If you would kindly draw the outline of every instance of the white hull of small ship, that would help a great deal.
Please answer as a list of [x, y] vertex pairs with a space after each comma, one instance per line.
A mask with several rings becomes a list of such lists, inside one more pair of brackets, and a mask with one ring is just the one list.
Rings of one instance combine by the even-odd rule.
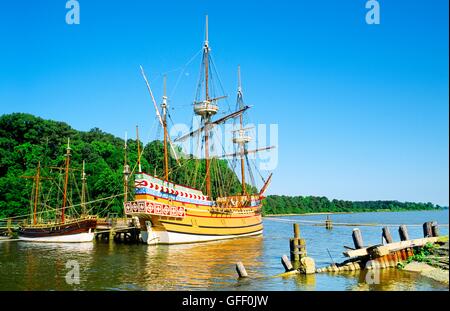
[[94, 238], [94, 233], [88, 232], [90, 233], [83, 233], [68, 235], [55, 236], [43, 237], [30, 237], [18, 236], [19, 240], [23, 241], [32, 242], [42, 242], [51, 243], [55, 242], [62, 243], [75, 243], [92, 242]]

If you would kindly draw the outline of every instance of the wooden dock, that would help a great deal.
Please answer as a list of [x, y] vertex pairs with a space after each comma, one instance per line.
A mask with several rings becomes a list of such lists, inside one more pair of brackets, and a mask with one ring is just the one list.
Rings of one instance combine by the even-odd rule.
[[97, 225], [95, 235], [95, 239], [98, 240], [114, 241], [120, 243], [122, 242], [127, 243], [140, 243], [140, 235], [139, 222], [132, 218], [121, 218], [109, 216], [105, 218], [98, 218]]

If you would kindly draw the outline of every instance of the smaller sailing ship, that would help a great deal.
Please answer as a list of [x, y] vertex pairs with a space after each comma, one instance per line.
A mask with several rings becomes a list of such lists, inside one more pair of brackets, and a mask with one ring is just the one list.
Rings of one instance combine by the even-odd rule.
[[41, 180], [50, 178], [43, 177], [41, 173], [42, 168], [39, 162], [36, 171], [36, 175], [24, 177], [27, 178], [32, 178], [34, 182], [33, 214], [32, 212], [33, 217], [28, 224], [22, 225], [19, 229], [18, 236], [21, 241], [46, 242], [89, 242], [93, 241], [94, 233], [97, 223], [97, 217], [86, 214], [86, 176], [84, 168], [84, 162], [81, 176], [82, 182], [81, 200], [82, 214], [78, 217], [67, 217], [66, 213], [68, 198], [68, 188], [71, 150], [70, 145], [70, 140], [68, 140], [65, 157], [63, 197], [61, 208], [55, 210], [61, 214], [56, 214], [56, 219], [45, 221], [38, 217], [38, 206]]

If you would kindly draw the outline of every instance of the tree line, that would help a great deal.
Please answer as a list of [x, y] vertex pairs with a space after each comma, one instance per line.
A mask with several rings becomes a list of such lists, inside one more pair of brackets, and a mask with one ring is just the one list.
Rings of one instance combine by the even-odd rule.
[[263, 204], [264, 215], [286, 214], [320, 213], [323, 212], [368, 212], [391, 211], [424, 210], [432, 210], [443, 209], [443, 207], [431, 203], [403, 202], [392, 200], [362, 201], [337, 200], [337, 199], [330, 200], [326, 197], [310, 196], [298, 196], [270, 195], [265, 200]]
[[[67, 139], [70, 138], [71, 156], [71, 167], [75, 169], [72, 173], [71, 179], [80, 181], [81, 177], [80, 169], [84, 159], [86, 166], [88, 200], [96, 200], [123, 193], [124, 140], [104, 132], [98, 128], [94, 128], [89, 131], [77, 131], [64, 122], [49, 120], [23, 113], [14, 113], [0, 116], [0, 218], [29, 214], [31, 210], [31, 196], [33, 192], [33, 181], [22, 177], [34, 176], [39, 162], [42, 167], [42, 175], [51, 177], [56, 175], [56, 180], [61, 180], [62, 172], [54, 167], [64, 167]], [[392, 201], [353, 202], [340, 200], [329, 200], [325, 197], [301, 196], [295, 197], [271, 195], [266, 198], [263, 207], [264, 214], [360, 211], [436, 209], [440, 207], [429, 203], [403, 203]], [[193, 171], [195, 176], [205, 176], [205, 162], [187, 158], [180, 159], [181, 163], [177, 165], [176, 160], [170, 156], [169, 161], [171, 181], [200, 189], [206, 194], [203, 178], [193, 178]], [[163, 177], [163, 145], [161, 141], [156, 140], [142, 146], [141, 164], [143, 171]], [[229, 168], [226, 160], [213, 159], [213, 164], [222, 175], [212, 174], [212, 184], [228, 181], [227, 195], [240, 194], [242, 186], [235, 172]], [[99, 202], [88, 206], [92, 213], [103, 216], [111, 212], [123, 214], [122, 196], [116, 198]], [[46, 202], [42, 199], [39, 203], [58, 207], [61, 196], [60, 185], [42, 180], [42, 193], [53, 191], [56, 195], [47, 197]], [[127, 155], [129, 165], [136, 170], [137, 157], [137, 140], [127, 139]], [[79, 186], [71, 190], [68, 195], [73, 204], [79, 203]], [[213, 197], [224, 195], [218, 187], [213, 187]], [[252, 193], [257, 192], [255, 187], [247, 184], [247, 189]]]
[[[63, 171], [54, 168], [64, 166], [67, 141], [70, 137], [71, 156], [70, 160], [73, 171], [69, 176], [72, 181], [78, 181], [78, 185], [69, 191], [68, 196], [73, 205], [79, 204], [82, 162], [85, 161], [85, 171], [87, 175], [88, 200], [94, 201], [123, 193], [124, 147], [124, 140], [104, 132], [98, 128], [94, 128], [87, 132], [74, 130], [67, 123], [50, 120], [46, 120], [26, 113], [15, 113], [0, 116], [0, 218], [30, 214], [32, 208], [33, 180], [21, 178], [26, 176], [30, 177], [36, 174], [36, 168], [40, 162], [43, 177], [51, 175], [52, 181], [42, 180], [40, 193], [52, 192], [56, 195], [43, 198], [38, 203], [56, 207], [61, 205], [61, 183]], [[204, 178], [206, 166], [205, 162], [185, 155], [178, 164], [172, 156], [169, 157], [170, 181], [199, 189], [206, 193]], [[229, 168], [226, 159], [211, 159], [211, 166], [212, 197], [237, 194], [241, 192], [242, 186], [235, 172]], [[164, 150], [162, 141], [157, 140], [144, 144], [140, 143], [142, 171], [160, 177], [164, 176], [163, 166]], [[115, 198], [96, 203], [88, 206], [93, 214], [104, 216], [109, 213], [123, 214], [123, 195]], [[136, 172], [138, 155], [137, 140], [127, 139], [127, 155], [129, 167]], [[255, 187], [247, 185], [247, 190], [252, 193], [257, 192]], [[226, 187], [214, 187], [214, 185], [223, 184], [223, 180], [227, 181]], [[130, 189], [133, 189], [133, 178], [130, 178]]]

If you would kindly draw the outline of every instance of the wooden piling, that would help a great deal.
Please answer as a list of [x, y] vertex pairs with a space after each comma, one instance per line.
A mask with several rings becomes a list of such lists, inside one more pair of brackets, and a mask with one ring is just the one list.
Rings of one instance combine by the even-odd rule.
[[432, 222], [425, 222], [423, 225], [423, 232], [424, 238], [431, 237], [433, 236], [432, 227]]
[[301, 242], [303, 239], [298, 238], [294, 238], [292, 239], [291, 240], [291, 262], [294, 268], [294, 269], [298, 269], [300, 266], [300, 261], [302, 257], [302, 247]]
[[239, 276], [239, 278], [244, 278], [248, 277], [247, 271], [246, 270], [242, 262], [238, 262], [236, 265], [236, 270]]
[[386, 242], [388, 244], [393, 242], [392, 236], [390, 232], [389, 227], [386, 226], [382, 228], [382, 236]]
[[293, 266], [292, 266], [291, 262], [286, 255], [283, 255], [281, 258], [281, 262], [283, 266], [284, 267], [286, 272], [291, 271], [293, 270]]
[[300, 238], [300, 228], [299, 224], [295, 223], [294, 225], [293, 223], [294, 238], [290, 238], [290, 254], [291, 266], [293, 266], [293, 269], [299, 269], [301, 264], [300, 263], [301, 259], [306, 256], [305, 243], [306, 245], [305, 240]]
[[298, 246], [300, 260], [305, 257], [307, 256], [306, 247], [306, 243], [305, 239], [299, 239], [299, 248]]
[[300, 227], [298, 223], [294, 223], [293, 226], [294, 234], [294, 238], [300, 238]]
[[325, 225], [326, 229], [332, 229], [333, 226], [332, 223], [331, 219], [330, 219], [328, 215], [327, 218], [325, 221]]
[[437, 222], [433, 222], [432, 225], [432, 236], [435, 237], [439, 237], [439, 229], [438, 224]]
[[363, 241], [361, 232], [358, 228], [354, 228], [356, 229], [353, 229], [352, 236], [355, 248], [356, 249], [360, 249], [364, 247], [363, 245]]
[[400, 239], [401, 241], [405, 241], [409, 240], [409, 235], [407, 229], [407, 227], [405, 225], [401, 225], [399, 228], [399, 233]]

